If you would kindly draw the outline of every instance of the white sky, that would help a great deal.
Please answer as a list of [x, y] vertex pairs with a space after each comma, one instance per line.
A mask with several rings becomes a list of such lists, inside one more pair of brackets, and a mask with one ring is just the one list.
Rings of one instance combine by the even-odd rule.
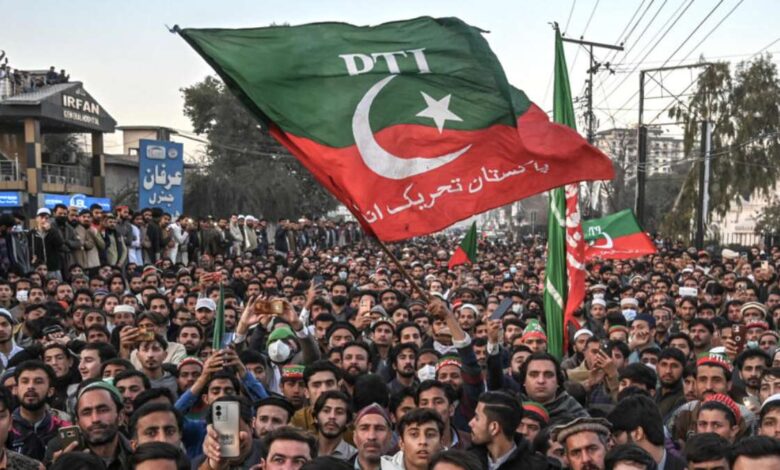
[[[420, 1], [398, 0], [393, 2], [316, 0], [265, 1], [137, 0], [130, 2], [85, 0], [24, 2], [0, 0], [1, 21], [0, 48], [7, 52], [11, 66], [26, 69], [65, 68], [74, 80], [83, 81], [86, 88], [121, 125], [161, 125], [187, 130], [192, 129], [183, 114], [180, 88], [196, 83], [212, 71], [181, 38], [166, 31], [165, 25], [188, 27], [241, 27], [264, 26], [273, 22], [295, 24], [332, 20], [364, 25], [421, 16], [455, 16], [491, 32], [486, 37], [505, 68], [511, 83], [525, 91], [533, 101], [545, 109], [551, 108], [552, 93], [550, 83], [553, 60], [553, 32], [547, 22], [558, 21], [563, 29], [571, 12], [567, 36], [614, 44], [638, 8], [651, 7], [625, 46], [634, 50], [614, 57], [618, 74], [610, 77], [604, 72], [596, 81], [595, 101], [601, 128], [623, 125], [636, 122], [638, 75], [634, 68], [643, 57], [641, 68], [661, 66], [714, 7], [721, 4], [666, 65], [676, 65], [690, 52], [687, 63], [703, 54], [709, 59], [742, 60], [780, 38], [780, 2], [773, 0], [698, 0], [690, 6], [664, 39], [644, 58], [659, 36], [691, 0], [545, 0]], [[566, 50], [573, 94], [580, 95], [584, 85], [587, 55], [570, 44]], [[665, 78], [663, 84], [677, 93], [694, 78], [690, 72], [680, 72]], [[655, 99], [646, 103], [648, 121], [669, 101]], [[735, 5], [737, 10], [699, 46], [694, 48]], [[118, 137], [108, 138], [106, 152], [119, 153]], [[634, 41], [659, 9], [659, 15], [639, 41]], [[766, 50], [780, 51], [780, 40]], [[597, 57], [603, 61], [607, 52], [598, 50]], [[624, 84], [612, 92], [625, 77]]]

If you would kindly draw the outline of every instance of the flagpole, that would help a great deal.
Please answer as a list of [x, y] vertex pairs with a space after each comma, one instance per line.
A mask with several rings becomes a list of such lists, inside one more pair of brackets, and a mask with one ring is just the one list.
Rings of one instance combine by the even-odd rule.
[[370, 237], [376, 242], [380, 248], [392, 261], [397, 267], [402, 275], [410, 284], [413, 290], [418, 293], [423, 301], [427, 303], [430, 302], [430, 298], [405, 269], [397, 258], [381, 240], [375, 237]]

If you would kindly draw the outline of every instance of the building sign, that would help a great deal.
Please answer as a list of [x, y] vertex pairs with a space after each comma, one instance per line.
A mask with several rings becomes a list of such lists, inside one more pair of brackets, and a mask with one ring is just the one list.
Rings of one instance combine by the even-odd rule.
[[83, 89], [77, 88], [72, 94], [64, 93], [61, 94], [63, 113], [63, 118], [73, 121], [89, 124], [96, 126], [100, 126], [100, 117], [101, 113], [99, 104], [92, 100]]
[[181, 143], [141, 139], [139, 143], [139, 209], [158, 207], [174, 216], [180, 216], [183, 211], [183, 176], [184, 170], [183, 147]]
[[22, 199], [21, 192], [15, 191], [0, 191], [0, 208], [5, 208], [22, 207]]
[[76, 194], [68, 195], [48, 193], [43, 193], [44, 201], [44, 206], [51, 209], [58, 204], [63, 204], [69, 207], [72, 206], [82, 209], [89, 209], [92, 204], [99, 204], [105, 212], [111, 210], [111, 198], [100, 198], [90, 197], [83, 194]]

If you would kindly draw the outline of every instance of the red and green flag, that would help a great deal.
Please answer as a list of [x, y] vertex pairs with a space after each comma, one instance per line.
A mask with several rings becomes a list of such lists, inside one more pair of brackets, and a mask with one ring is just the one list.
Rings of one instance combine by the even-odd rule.
[[631, 209], [627, 209], [598, 219], [588, 220], [583, 222], [583, 231], [586, 243], [585, 255], [587, 260], [591, 260], [595, 258], [608, 259], [629, 259], [657, 253], [657, 247], [651, 239], [640, 227]]
[[520, 91], [509, 84], [502, 67], [480, 31], [456, 18], [419, 18], [367, 27], [333, 23], [241, 29], [176, 29], [179, 33], [218, 73], [226, 85], [263, 124], [358, 220], [368, 233], [388, 242], [433, 233], [471, 216], [565, 184], [585, 180], [611, 179], [614, 173], [609, 159], [570, 128], [554, 123]]
[[468, 232], [463, 239], [460, 244], [451, 257], [448, 263], [448, 268], [451, 269], [456, 266], [464, 264], [471, 264], [476, 263], [477, 249], [477, 235], [476, 222], [473, 222]]
[[[580, 307], [585, 295], [584, 243], [582, 235], [578, 198], [578, 184], [570, 184], [563, 187], [554, 189], [550, 193], [548, 217], [548, 245], [544, 299], [545, 316], [547, 325], [548, 352], [560, 358], [567, 347], [568, 336], [564, 333], [569, 324], [573, 322], [575, 330], [579, 328], [572, 316], [576, 309]], [[563, 45], [560, 33], [556, 27], [555, 51], [553, 120], [576, 131], [576, 116], [574, 112]]]

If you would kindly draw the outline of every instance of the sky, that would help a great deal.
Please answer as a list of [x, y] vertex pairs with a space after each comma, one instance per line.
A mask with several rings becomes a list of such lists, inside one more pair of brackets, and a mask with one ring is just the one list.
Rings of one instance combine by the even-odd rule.
[[[594, 101], [600, 129], [636, 123], [637, 110], [638, 69], [693, 62], [697, 57], [733, 61], [744, 60], [761, 50], [780, 52], [780, 2], [773, 0], [549, 0], [414, 1], [300, 0], [275, 1], [201, 0], [135, 1], [39, 0], [35, 2], [15, 2], [0, 0], [0, 9], [3, 13], [0, 48], [6, 51], [11, 66], [26, 69], [65, 68], [122, 125], [158, 125], [191, 131], [190, 123], [182, 112], [183, 102], [180, 90], [201, 80], [213, 71], [182, 39], [165, 28], [177, 24], [183, 27], [258, 27], [276, 23], [302, 24], [311, 22], [336, 21], [365, 25], [429, 15], [435, 17], [454, 16], [490, 32], [485, 36], [504, 67], [509, 80], [545, 110], [552, 108], [553, 31], [549, 23], [556, 20], [568, 37], [613, 44], [624, 38], [647, 7], [647, 12], [625, 42], [626, 51], [614, 55], [604, 50], [596, 50], [597, 61], [614, 63], [615, 74], [599, 73], [595, 81]], [[588, 66], [588, 53], [574, 44], [566, 46], [572, 92], [576, 97], [582, 94]], [[670, 92], [680, 92], [695, 78], [694, 72], [684, 71], [665, 75], [661, 81]], [[669, 103], [669, 98], [648, 100], [646, 120], [650, 120]], [[107, 137], [106, 153], [119, 153], [122, 144], [118, 136]], [[648, 87], [648, 96], [659, 96], [657, 85]], [[715, 26], [734, 9], [719, 27]], [[664, 113], [656, 122], [664, 122]], [[715, 28], [711, 35], [699, 44]]]

